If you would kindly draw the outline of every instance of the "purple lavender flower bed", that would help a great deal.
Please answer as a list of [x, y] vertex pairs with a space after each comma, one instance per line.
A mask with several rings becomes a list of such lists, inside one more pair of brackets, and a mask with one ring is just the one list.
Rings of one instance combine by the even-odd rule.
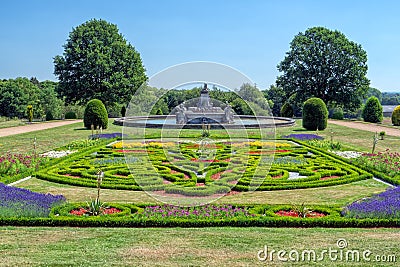
[[56, 205], [60, 204], [66, 201], [65, 197], [61, 195], [56, 195], [36, 193], [29, 190], [8, 186], [0, 182], [0, 217], [47, 217], [49, 214], [52, 207]]
[[391, 219], [400, 219], [400, 186], [395, 188], [391, 188], [384, 192], [369, 198], [359, 201], [353, 203], [344, 208], [342, 215], [346, 217], [353, 218], [368, 218]]
[[121, 138], [126, 135], [121, 134], [123, 133], [116, 133], [118, 132], [114, 133], [98, 134], [90, 135], [89, 137], [93, 139], [99, 138], [102, 139], [108, 139], [117, 138]]
[[323, 137], [319, 136], [315, 134], [290, 134], [286, 136], [283, 136], [283, 138], [291, 138], [303, 141], [306, 140], [312, 140], [314, 139], [323, 140]]
[[172, 217], [195, 218], [223, 218], [242, 217], [255, 216], [249, 214], [246, 208], [240, 207], [235, 207], [231, 205], [210, 205], [191, 207], [180, 207], [164, 204], [166, 205], [150, 206], [146, 206], [141, 216], [148, 218], [161, 218]]

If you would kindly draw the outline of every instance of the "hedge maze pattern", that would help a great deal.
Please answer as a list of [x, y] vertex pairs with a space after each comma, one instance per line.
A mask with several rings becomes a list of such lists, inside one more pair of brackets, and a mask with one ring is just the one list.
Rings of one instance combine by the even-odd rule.
[[105, 174], [101, 188], [132, 190], [158, 191], [168, 194], [179, 194], [189, 196], [207, 196], [235, 191], [264, 190], [275, 190], [305, 188], [336, 185], [371, 178], [372, 175], [333, 156], [312, 148], [300, 145], [294, 142], [281, 140], [274, 142], [247, 141], [224, 142], [210, 142], [203, 144], [199, 142], [168, 142], [157, 140], [142, 142], [119, 142], [107, 146], [103, 145], [87, 149], [72, 155], [41, 171], [37, 174], [38, 178], [56, 182], [79, 186], [96, 187], [97, 173], [99, 168], [103, 170]]

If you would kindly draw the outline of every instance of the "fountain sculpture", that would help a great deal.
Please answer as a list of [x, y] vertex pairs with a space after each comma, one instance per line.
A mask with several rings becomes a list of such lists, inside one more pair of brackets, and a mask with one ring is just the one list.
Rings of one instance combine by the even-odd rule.
[[182, 103], [176, 109], [176, 124], [230, 124], [234, 123], [234, 114], [231, 106], [227, 102], [224, 110], [220, 107], [214, 107], [212, 102], [210, 100], [209, 91], [206, 82], [201, 91], [199, 100], [196, 107], [190, 107], [186, 108]]

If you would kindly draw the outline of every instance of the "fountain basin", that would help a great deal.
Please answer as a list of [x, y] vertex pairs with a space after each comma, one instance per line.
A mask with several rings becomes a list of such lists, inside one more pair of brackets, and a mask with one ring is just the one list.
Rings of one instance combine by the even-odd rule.
[[[186, 129], [201, 129], [203, 124], [201, 121], [188, 124], [176, 124], [176, 115], [154, 115], [152, 116], [135, 116], [118, 118], [114, 120], [114, 124], [127, 127], [148, 128], [156, 128], [179, 129], [185, 128]], [[261, 128], [265, 128], [286, 127], [295, 125], [295, 120], [291, 118], [277, 117], [263, 116], [237, 115], [233, 115], [234, 123], [216, 123], [210, 124], [211, 128], [240, 129], [246, 128], [250, 129]]]

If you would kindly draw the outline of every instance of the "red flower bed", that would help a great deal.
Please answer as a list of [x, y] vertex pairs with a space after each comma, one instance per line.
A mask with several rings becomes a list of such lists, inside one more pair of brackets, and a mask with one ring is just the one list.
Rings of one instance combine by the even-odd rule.
[[[86, 215], [86, 214], [90, 211], [86, 209], [81, 207], [81, 208], [74, 209], [69, 212], [69, 213], [73, 215], [80, 216]], [[118, 209], [113, 207], [108, 207], [110, 208], [106, 208], [102, 209], [102, 214], [104, 215], [117, 213], [122, 211]]]
[[104, 215], [118, 213], [122, 211], [116, 208], [110, 207], [111, 208], [107, 208], [103, 210], [103, 213]]
[[[288, 211], [284, 210], [279, 210], [281, 211], [275, 212], [276, 215], [290, 217], [300, 217], [298, 212], [292, 210]], [[326, 214], [317, 212], [311, 212], [306, 215], [307, 218], [313, 218], [322, 217], [326, 216]]]
[[74, 215], [81, 216], [87, 213], [88, 212], [87, 210], [83, 208], [78, 208], [80, 209], [74, 209], [70, 211], [70, 214]]

